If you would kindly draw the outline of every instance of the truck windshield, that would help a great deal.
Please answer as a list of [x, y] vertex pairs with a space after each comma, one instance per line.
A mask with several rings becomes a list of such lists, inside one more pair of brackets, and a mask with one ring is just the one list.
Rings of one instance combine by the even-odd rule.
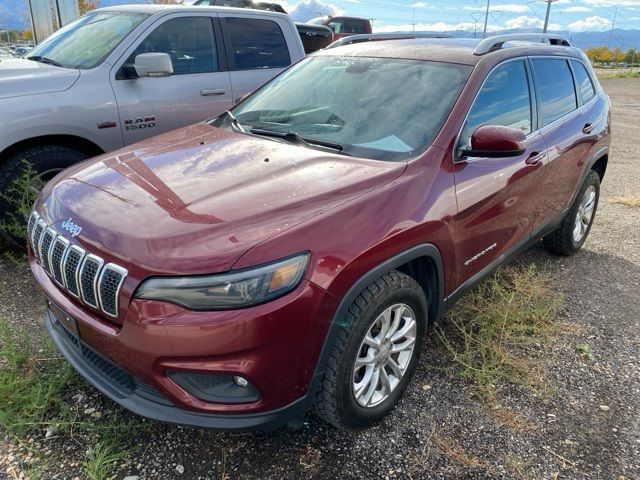
[[300, 137], [309, 145], [330, 145], [346, 155], [389, 161], [403, 161], [421, 154], [432, 143], [450, 112], [472, 70], [471, 66], [439, 62], [369, 57], [347, 57], [322, 55], [307, 58], [270, 82], [232, 110], [237, 122], [229, 114], [220, 117], [212, 124], [239, 131], [238, 124], [246, 132], [266, 136], [265, 131], [275, 140], [301, 144]]
[[98, 66], [114, 48], [137, 26], [148, 16], [147, 14], [118, 12], [101, 12], [97, 11], [88, 14], [78, 19], [59, 30], [33, 49], [26, 58], [67, 68], [90, 69]]

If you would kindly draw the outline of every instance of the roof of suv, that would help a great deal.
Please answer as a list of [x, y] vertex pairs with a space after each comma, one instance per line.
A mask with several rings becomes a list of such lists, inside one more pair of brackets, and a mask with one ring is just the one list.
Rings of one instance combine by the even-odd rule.
[[550, 45], [542, 43], [524, 42], [507, 42], [505, 47], [483, 55], [477, 55], [473, 52], [482, 40], [476, 39], [452, 38], [415, 38], [408, 39], [373, 41], [351, 44], [317, 52], [313, 55], [326, 55], [359, 56], [438, 61], [471, 65], [475, 65], [481, 60], [489, 56], [512, 57], [526, 55], [561, 55], [581, 58], [581, 51], [574, 47]]

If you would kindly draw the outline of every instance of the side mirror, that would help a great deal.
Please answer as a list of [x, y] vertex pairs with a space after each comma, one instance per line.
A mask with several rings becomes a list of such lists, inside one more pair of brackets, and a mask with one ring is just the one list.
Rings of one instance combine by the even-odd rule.
[[495, 125], [480, 126], [472, 135], [471, 140], [471, 148], [467, 150], [463, 150], [462, 154], [466, 156], [496, 158], [503, 158], [519, 156], [525, 153], [527, 146], [526, 134], [520, 130], [508, 127]]
[[138, 77], [161, 77], [173, 75], [173, 67], [171, 57], [166, 53], [145, 53], [137, 55], [135, 58], [134, 67]]

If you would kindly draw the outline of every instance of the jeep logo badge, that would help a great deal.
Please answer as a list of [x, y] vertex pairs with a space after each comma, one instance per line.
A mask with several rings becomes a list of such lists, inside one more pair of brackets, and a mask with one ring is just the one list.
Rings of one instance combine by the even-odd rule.
[[76, 237], [81, 234], [82, 229], [83, 228], [73, 222], [71, 217], [69, 219], [63, 222], [61, 226], [64, 230], [68, 231], [72, 236], [72, 237]]

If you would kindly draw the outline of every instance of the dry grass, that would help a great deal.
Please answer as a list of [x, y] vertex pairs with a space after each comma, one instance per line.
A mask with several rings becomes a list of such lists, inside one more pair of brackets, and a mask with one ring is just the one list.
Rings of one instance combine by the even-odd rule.
[[434, 443], [443, 454], [466, 468], [474, 469], [479, 468], [486, 469], [490, 468], [490, 465], [471, 454], [464, 449], [464, 447], [437, 433], [435, 433], [432, 438]]
[[492, 415], [499, 425], [507, 427], [518, 432], [522, 432], [534, 429], [537, 426], [534, 423], [527, 421], [523, 415], [511, 409], [505, 408], [496, 408], [491, 411]]
[[[540, 272], [532, 265], [505, 267], [463, 298], [450, 313], [447, 320], [437, 330], [438, 337], [449, 352], [463, 377], [473, 380], [481, 397], [489, 404], [495, 404], [497, 394], [501, 386], [506, 383], [522, 385], [540, 394], [549, 391], [541, 358], [549, 348], [558, 327], [557, 315], [563, 299], [557, 290], [557, 283], [551, 275]], [[507, 423], [519, 424], [516, 420]]]
[[640, 207], [640, 197], [616, 197], [611, 203], [624, 205], [634, 207]]

